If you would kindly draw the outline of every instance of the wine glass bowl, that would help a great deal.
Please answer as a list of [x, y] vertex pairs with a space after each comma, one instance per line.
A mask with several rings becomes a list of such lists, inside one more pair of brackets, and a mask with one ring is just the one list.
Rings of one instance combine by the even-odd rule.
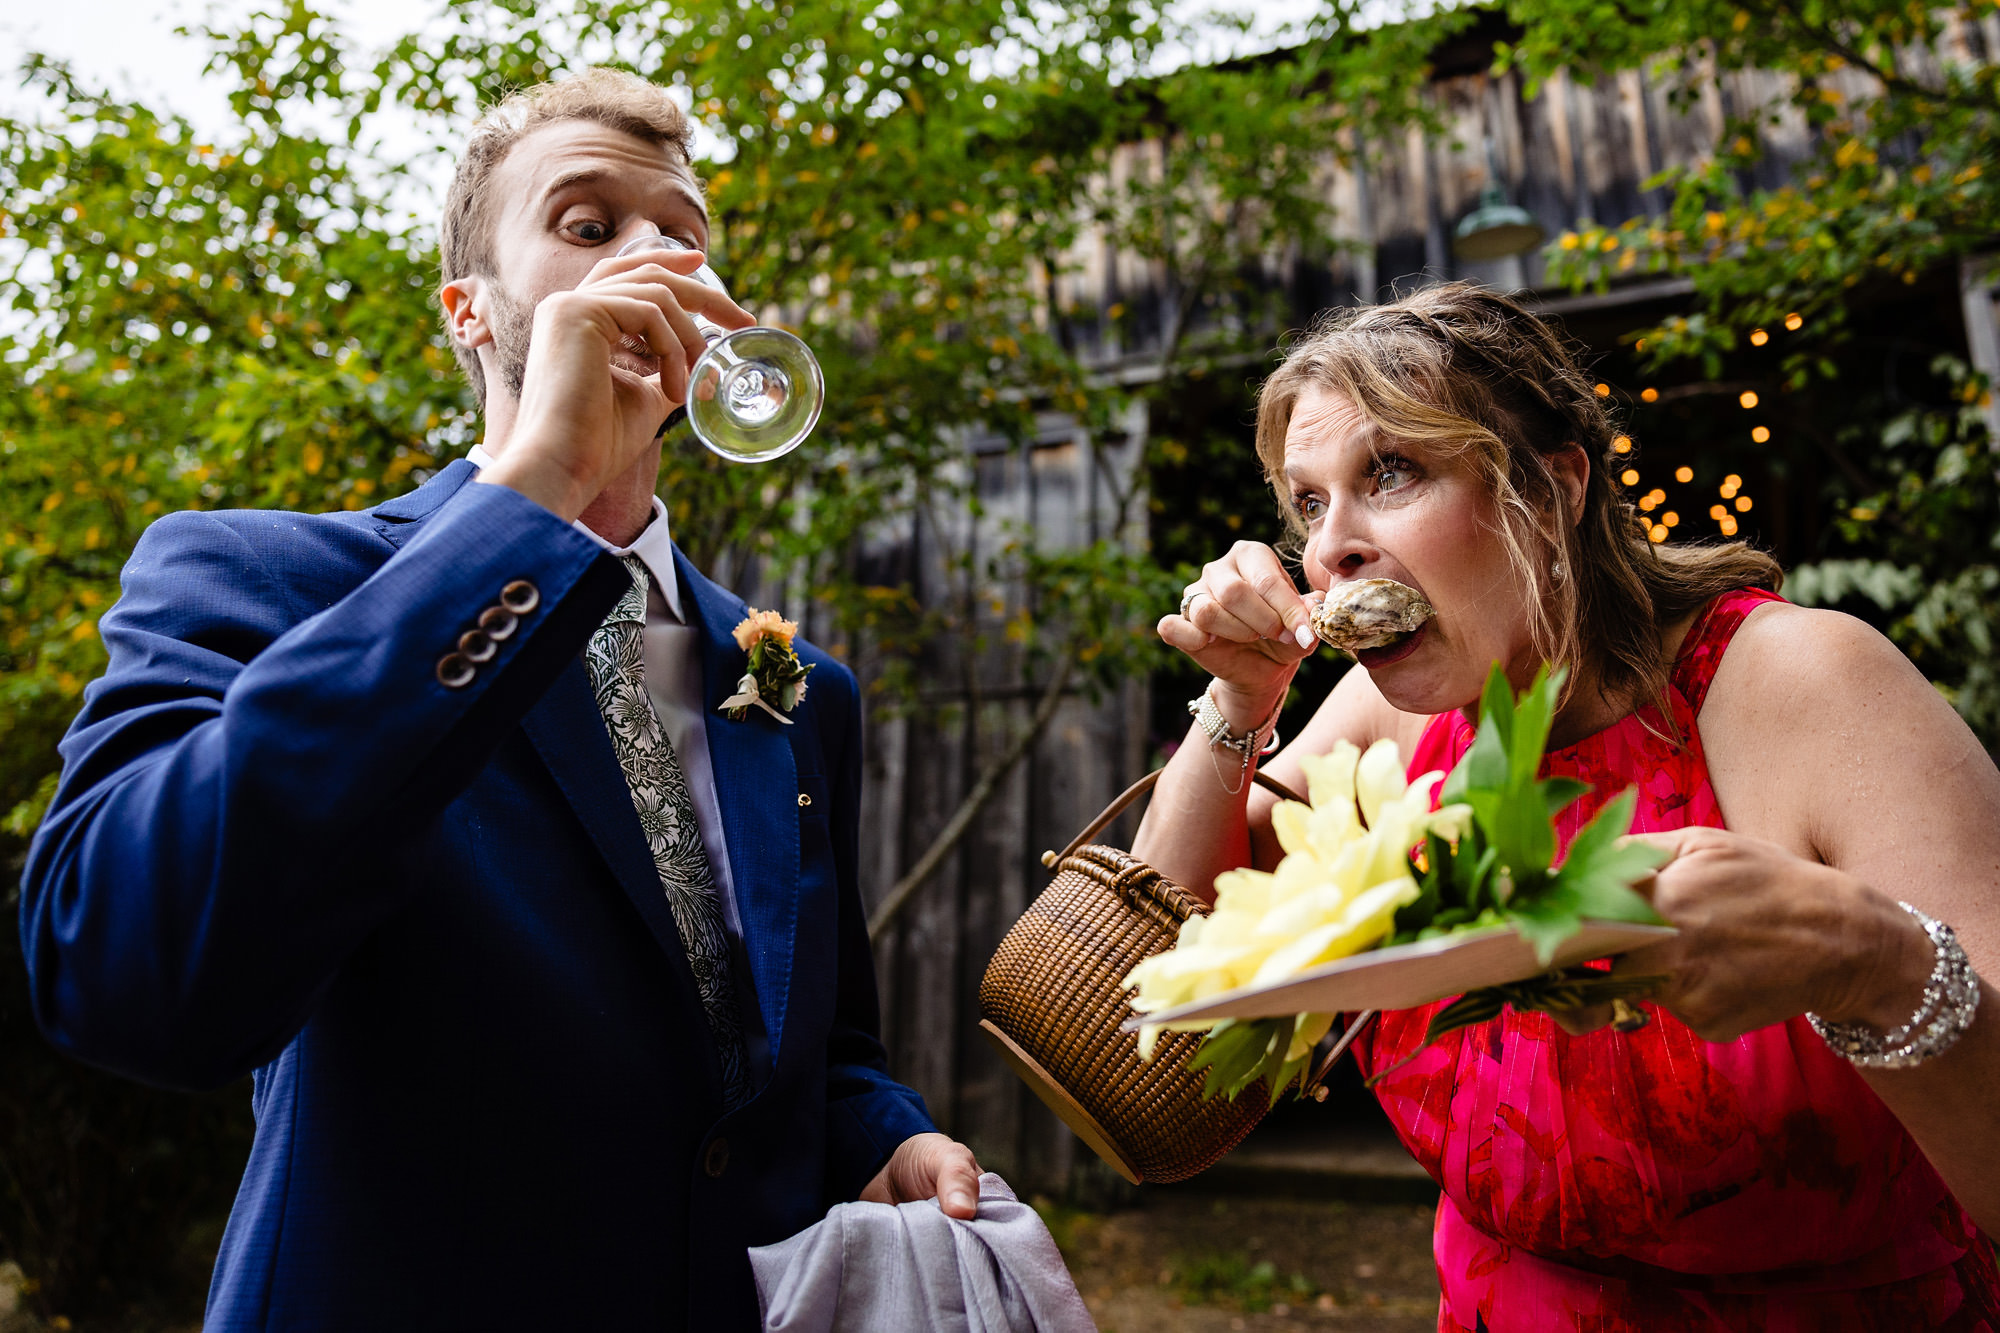
[[[719, 456], [737, 462], [765, 462], [791, 452], [809, 436], [819, 417], [826, 396], [822, 371], [807, 345], [790, 332], [762, 325], [727, 332], [699, 314], [689, 312], [709, 346], [690, 370], [687, 408], [690, 425], [701, 443]], [[650, 233], [627, 243], [617, 252], [619, 256], [651, 250], [683, 251], [693, 248], [673, 237]], [[727, 292], [719, 278], [705, 262], [692, 276], [714, 290]]]

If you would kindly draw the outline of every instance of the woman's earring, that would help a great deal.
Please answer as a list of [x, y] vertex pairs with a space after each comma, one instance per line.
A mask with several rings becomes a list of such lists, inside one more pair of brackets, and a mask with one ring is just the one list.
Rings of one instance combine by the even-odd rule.
[[1550, 570], [1550, 576], [1552, 584], [1559, 585], [1563, 583], [1567, 577], [1566, 565], [1559, 559], [1552, 563]]

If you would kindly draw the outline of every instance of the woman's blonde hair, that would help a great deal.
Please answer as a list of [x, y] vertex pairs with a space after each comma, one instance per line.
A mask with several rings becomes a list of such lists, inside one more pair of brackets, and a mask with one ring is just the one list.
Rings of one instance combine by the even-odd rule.
[[[1464, 282], [1425, 288], [1391, 303], [1328, 312], [1298, 341], [1260, 391], [1256, 432], [1258, 457], [1288, 516], [1295, 544], [1305, 529], [1288, 499], [1283, 452], [1291, 414], [1301, 395], [1316, 388], [1344, 394], [1389, 442], [1403, 442], [1431, 457], [1468, 463], [1497, 504], [1500, 535], [1511, 565], [1531, 594], [1531, 643], [1544, 662], [1583, 671], [1604, 697], [1633, 706], [1664, 697], [1670, 668], [1661, 650], [1660, 631], [1721, 593], [1753, 585], [1777, 590], [1784, 575], [1774, 558], [1743, 543], [1665, 546], [1649, 541], [1645, 524], [1611, 481], [1619, 426], [1571, 347], [1548, 323], [1507, 297]], [[1572, 444], [1581, 446], [1590, 463], [1580, 519], [1570, 523], [1550, 460]]]

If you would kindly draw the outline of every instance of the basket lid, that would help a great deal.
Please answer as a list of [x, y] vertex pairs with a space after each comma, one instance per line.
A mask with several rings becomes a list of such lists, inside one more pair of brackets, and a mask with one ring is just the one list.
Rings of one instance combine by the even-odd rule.
[[1063, 1122], [1093, 1151], [1131, 1184], [1141, 1184], [1141, 1175], [1100, 1123], [1051, 1076], [1038, 1061], [991, 1021], [983, 1019], [978, 1026], [1010, 1067]]

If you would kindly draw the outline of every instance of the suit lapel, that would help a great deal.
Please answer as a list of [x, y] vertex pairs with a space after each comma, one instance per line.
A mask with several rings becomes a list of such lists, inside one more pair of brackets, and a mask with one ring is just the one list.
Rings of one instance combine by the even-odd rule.
[[675, 559], [683, 593], [682, 608], [701, 635], [705, 728], [730, 864], [735, 899], [774, 1068], [778, 1058], [794, 956], [798, 915], [799, 841], [796, 770], [787, 728], [753, 709], [742, 721], [733, 721], [717, 710], [743, 673], [745, 657], [731, 635], [746, 610], [741, 601], [700, 574], [676, 546]]
[[[701, 1002], [667, 899], [582, 661], [570, 664], [522, 722], [526, 734], [621, 887], [667, 957], [680, 1012], [700, 1014]], [[683, 1025], [705, 1049], [702, 1067], [720, 1094], [719, 1067], [708, 1024], [696, 1022]]]

